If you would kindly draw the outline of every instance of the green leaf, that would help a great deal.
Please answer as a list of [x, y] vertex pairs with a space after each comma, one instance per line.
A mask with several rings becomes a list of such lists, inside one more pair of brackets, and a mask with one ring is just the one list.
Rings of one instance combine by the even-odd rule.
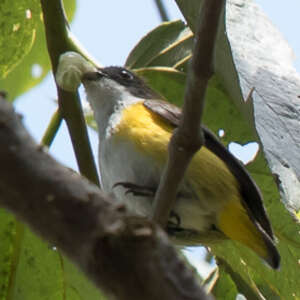
[[145, 36], [136, 46], [131, 52], [128, 57], [125, 64], [127, 68], [135, 69], [148, 66], [166, 66], [173, 67], [190, 58], [191, 54], [191, 48], [193, 40], [193, 35], [187, 26], [181, 21], [175, 21], [171, 22], [167, 22], [163, 23]]
[[0, 242], [1, 240], [0, 247], [0, 299], [5, 299], [9, 284], [10, 280], [10, 272], [12, 267], [11, 260], [12, 255], [13, 251], [13, 244], [15, 233], [15, 222], [14, 217], [7, 213], [2, 209], [0, 209]]
[[37, 15], [39, 8], [39, 1], [35, 0], [20, 0], [18, 1], [2, 0], [0, 4], [0, 51], [1, 55], [0, 58], [0, 78], [5, 77], [23, 58], [30, 50], [35, 39]]
[[10, 274], [10, 281], [11, 283], [8, 290], [8, 298], [24, 300], [28, 299], [61, 299], [63, 294], [63, 287], [61, 279], [61, 273], [59, 261], [57, 258], [57, 253], [44, 243], [39, 240], [28, 230], [21, 224], [17, 221], [16, 228], [15, 242], [12, 255], [12, 267]]
[[0, 299], [31, 300], [59, 300], [78, 299], [82, 300], [97, 299], [105, 299], [96, 287], [87, 280], [85, 276], [56, 249], [53, 245], [49, 245], [40, 239], [21, 223], [15, 221], [13, 217], [4, 210], [0, 210], [0, 235], [1, 239], [0, 250]]
[[[28, 41], [20, 41], [17, 43], [13, 43], [13, 46], [18, 48], [22, 55], [19, 55], [18, 58], [13, 65], [3, 60], [5, 65], [3, 68], [6, 69], [10, 68], [10, 71], [5, 78], [0, 79], [0, 89], [5, 90], [8, 94], [8, 100], [12, 101], [22, 94], [42, 81], [50, 70], [50, 63], [48, 55], [44, 31], [44, 27], [41, 16], [41, 8], [38, 0], [31, 0], [33, 9], [32, 10], [32, 19], [34, 35], [35, 36], [34, 43], [28, 44]], [[64, 3], [67, 14], [70, 20], [74, 17], [76, 0], [65, 0]], [[0, 36], [0, 48], [2, 43], [5, 45], [9, 40], [9, 36]], [[14, 1], [4, 0], [9, 3], [16, 3], [17, 6], [20, 1]], [[3, 19], [0, 16], [0, 23], [4, 19], [6, 23], [8, 19], [6, 15]], [[6, 51], [0, 51], [1, 55]], [[1, 58], [0, 63], [3, 62]], [[0, 65], [0, 70], [2, 69]]]
[[[221, 274], [217, 279], [222, 281], [222, 276], [230, 277], [230, 281], [234, 282], [236, 292], [241, 291], [243, 291], [243, 295], [248, 299], [255, 300], [262, 300], [262, 299], [261, 295], [257, 293], [257, 291], [254, 287], [255, 287], [255, 283], [253, 281], [251, 285], [242, 278], [239, 273], [234, 271], [227, 263], [227, 262], [222, 259], [218, 257], [217, 256], [218, 268], [218, 275]], [[220, 295], [219, 299], [222, 299], [222, 295]], [[233, 285], [230, 282], [229, 285]], [[215, 292], [214, 295], [216, 296]], [[217, 283], [217, 281], [214, 282]]]
[[216, 299], [225, 300], [235, 300], [237, 296], [238, 292], [234, 282], [231, 278], [229, 274], [227, 273], [221, 268], [220, 270], [219, 268], [219, 277], [214, 286], [211, 292], [215, 297]]
[[67, 258], [63, 256], [64, 276], [66, 291], [66, 299], [75, 300], [84, 300], [82, 299], [91, 300], [89, 299], [103, 300], [108, 299], [103, 295], [102, 295], [98, 288], [96, 288], [94, 284], [90, 282], [82, 272]]
[[178, 71], [176, 69], [163, 67], [152, 67], [148, 68], [143, 68], [135, 70], [138, 75], [143, 77], [150, 86], [159, 93], [163, 96], [170, 102], [179, 106], [181, 106], [183, 102], [184, 90], [183, 88], [185, 83], [186, 78], [186, 74]]

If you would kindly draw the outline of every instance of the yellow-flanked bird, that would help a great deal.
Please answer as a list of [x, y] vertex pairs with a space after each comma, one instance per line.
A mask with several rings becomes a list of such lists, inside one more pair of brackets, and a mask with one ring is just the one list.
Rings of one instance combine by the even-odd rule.
[[[154, 195], [159, 183], [163, 169], [167, 159], [167, 148], [173, 130], [178, 126], [181, 114], [180, 108], [164, 101], [161, 96], [148, 87], [143, 80], [133, 73], [122, 67], [107, 67], [83, 72], [82, 80], [98, 126], [99, 138], [99, 160], [102, 184], [104, 191], [115, 194], [116, 199], [125, 202], [133, 212], [145, 216], [150, 216], [152, 212]], [[167, 231], [174, 237], [178, 244], [185, 245], [194, 245], [201, 242], [201, 237], [211, 235], [215, 232], [246, 245], [256, 253], [273, 268], [279, 268], [280, 257], [274, 243], [274, 238], [270, 224], [264, 208], [260, 191], [243, 166], [218, 140], [213, 133], [204, 127], [205, 144], [194, 156], [187, 170], [169, 219]]]

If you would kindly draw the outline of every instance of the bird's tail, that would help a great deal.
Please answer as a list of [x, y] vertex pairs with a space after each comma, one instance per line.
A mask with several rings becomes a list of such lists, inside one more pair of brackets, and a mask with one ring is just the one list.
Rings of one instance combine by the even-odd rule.
[[259, 224], [251, 219], [246, 210], [238, 199], [233, 199], [226, 204], [219, 215], [218, 224], [219, 229], [229, 238], [233, 240], [237, 241], [245, 245], [251, 249], [256, 253], [264, 260], [273, 268], [275, 269], [279, 267], [280, 257], [278, 252], [271, 237], [263, 230]]

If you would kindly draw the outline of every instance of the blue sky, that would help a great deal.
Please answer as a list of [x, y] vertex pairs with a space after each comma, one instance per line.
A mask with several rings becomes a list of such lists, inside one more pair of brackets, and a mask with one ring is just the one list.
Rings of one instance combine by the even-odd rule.
[[[129, 52], [140, 39], [149, 31], [160, 23], [160, 19], [153, 0], [135, 0], [125, 1], [115, 0], [105, 1], [77, 0], [77, 9], [74, 21], [71, 25], [71, 30], [80, 42], [102, 65], [123, 65]], [[43, 83], [21, 97], [16, 102], [16, 107], [17, 111], [23, 114], [25, 124], [37, 141], [40, 140], [55, 109], [56, 105], [54, 100], [56, 96], [53, 80], [50, 74], [43, 82]], [[275, 26], [281, 31], [295, 52], [295, 65], [300, 73], [300, 40], [299, 36], [300, 20], [299, 16], [300, 8], [300, 1], [292, 0], [281, 1], [260, 0], [256, 1], [270, 18]], [[60, 131], [50, 151], [58, 160], [71, 167], [77, 169], [70, 141], [64, 125]], [[169, 0], [165, 0], [166, 5], [171, 19], [176, 19], [181, 17], [174, 1]], [[97, 137], [95, 133], [90, 131], [91, 142], [95, 153], [97, 152]], [[199, 263], [199, 255], [191, 255], [191, 259], [195, 264]], [[202, 270], [207, 271], [206, 266], [201, 265]]]

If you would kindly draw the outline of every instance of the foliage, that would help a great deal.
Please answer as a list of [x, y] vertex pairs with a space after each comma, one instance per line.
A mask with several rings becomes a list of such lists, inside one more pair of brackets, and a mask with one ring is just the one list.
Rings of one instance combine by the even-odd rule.
[[[213, 253], [219, 259], [220, 267], [206, 282], [210, 281], [210, 289], [217, 299], [234, 299], [238, 293], [243, 293], [250, 299], [277, 299], [300, 299], [298, 279], [300, 249], [299, 224], [293, 214], [300, 210], [296, 204], [289, 212], [281, 202], [277, 186], [272, 174], [280, 175], [282, 165], [278, 164], [270, 170], [268, 166], [271, 160], [268, 150], [270, 146], [257, 116], [262, 110], [266, 121], [273, 118], [271, 111], [263, 111], [264, 107], [258, 105], [258, 98], [252, 97], [249, 101], [245, 102], [250, 89], [245, 87], [245, 78], [251, 82], [251, 72], [245, 68], [245, 62], [238, 55], [242, 48], [234, 47], [238, 43], [247, 43], [247, 39], [239, 42], [233, 32], [230, 42], [232, 50], [224, 33], [225, 16], [221, 27], [216, 52], [216, 73], [208, 85], [204, 123], [217, 134], [221, 128], [226, 133], [220, 137], [225, 146], [234, 141], [242, 145], [255, 141], [260, 143], [260, 149], [255, 159], [247, 166], [263, 193], [266, 206], [278, 240], [278, 246], [282, 259], [281, 271], [274, 271], [263, 265], [256, 256], [247, 249], [231, 241], [209, 245]], [[53, 245], [47, 245], [5, 211], [0, 210], [0, 299], [101, 299], [101, 295]], [[6, 89], [11, 101], [40, 82], [50, 70], [39, 0], [20, 0], [12, 2], [5, 0], [0, 3], [0, 89]], [[127, 58], [126, 65], [144, 77], [153, 88], [159, 92], [168, 100], [180, 106], [182, 103], [188, 63], [192, 53], [193, 33], [182, 21], [164, 23], [151, 31], [136, 45]], [[192, 31], [195, 26], [200, 1], [196, 0], [185, 1], [176, 0]], [[75, 12], [75, 1], [67, 0], [65, 6], [70, 20]], [[251, 15], [250, 10], [242, 12], [257, 22], [263, 17], [259, 14]], [[36, 76], [33, 72], [34, 65], [41, 67], [41, 73]], [[282, 122], [276, 122], [278, 131], [286, 130]], [[236, 6], [229, 1], [227, 11], [236, 10]], [[273, 105], [266, 91], [265, 104]], [[271, 75], [279, 77], [271, 66], [268, 70]], [[283, 191], [283, 199], [289, 196], [286, 187]], [[284, 98], [288, 91], [282, 89], [280, 96]], [[227, 19], [227, 27], [236, 30]], [[90, 115], [87, 122], [94, 122]], [[257, 83], [258, 88], [262, 88], [262, 83]], [[244, 5], [243, 10], [250, 9]]]
[[[1, 35], [0, 44], [0, 89], [5, 89], [8, 94], [8, 99], [12, 101], [22, 94], [42, 81], [50, 70], [50, 63], [47, 51], [42, 15], [39, 0], [24, 0], [12, 1], [6, 0], [0, 2], [0, 37]], [[67, 15], [72, 20], [75, 10], [75, 0], [66, 0], [64, 3]]]

